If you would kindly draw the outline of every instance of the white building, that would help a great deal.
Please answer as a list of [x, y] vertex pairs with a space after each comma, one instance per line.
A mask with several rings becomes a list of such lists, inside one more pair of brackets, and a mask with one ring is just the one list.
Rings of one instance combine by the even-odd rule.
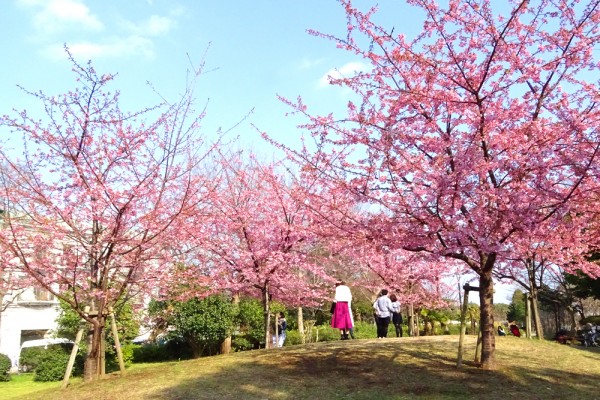
[[54, 296], [44, 289], [29, 288], [15, 293], [5, 295], [2, 304], [3, 310], [0, 314], [0, 353], [9, 355], [14, 369], [18, 366], [21, 344], [26, 341], [52, 337], [57, 326], [56, 321], [60, 311], [59, 303]]

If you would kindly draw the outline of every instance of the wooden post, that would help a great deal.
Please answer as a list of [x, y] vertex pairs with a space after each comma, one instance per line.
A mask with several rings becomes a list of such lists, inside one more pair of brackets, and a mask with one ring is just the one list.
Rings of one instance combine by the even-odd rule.
[[532, 336], [531, 325], [531, 294], [527, 292], [526, 297], [526, 337], [530, 340]]
[[278, 328], [279, 318], [279, 313], [275, 313], [274, 316], [275, 327], [274, 330], [275, 343], [273, 343], [273, 347], [278, 348], [279, 336]]
[[106, 332], [104, 328], [101, 333], [100, 348], [100, 353], [98, 359], [98, 369], [100, 377], [104, 377], [106, 373], [106, 340]]
[[123, 358], [122, 351], [118, 334], [117, 326], [113, 308], [109, 307], [109, 311], [111, 318], [111, 322], [112, 330], [115, 346], [116, 351], [121, 373], [124, 374], [125, 372], [125, 366]]
[[464, 340], [466, 328], [466, 315], [468, 307], [468, 299], [469, 291], [473, 290], [474, 291], [479, 291], [479, 288], [471, 286], [468, 283], [463, 286], [464, 292], [464, 298], [461, 313], [461, 324], [459, 342], [457, 360], [457, 367], [462, 368], [463, 348]]
[[297, 308], [297, 320], [298, 332], [301, 339], [301, 343], [304, 344], [306, 343], [306, 335], [303, 317], [303, 309], [300, 305]]
[[482, 335], [481, 324], [479, 324], [479, 328], [477, 330], [477, 339], [475, 355], [474, 360], [475, 363], [480, 363], [480, 358], [482, 343]]
[[[72, 371], [76, 357], [79, 348], [79, 344], [82, 338], [84, 330], [84, 327], [81, 327], [78, 331], [76, 335], [75, 341], [70, 356], [63, 380], [62, 387], [63, 389], [67, 387]], [[88, 313], [90, 308], [88, 305], [84, 309], [84, 313]]]
[[468, 290], [465, 290], [460, 319], [460, 332], [458, 349], [457, 364], [458, 368], [462, 367], [463, 347], [464, 340], [466, 329], [466, 316], [467, 310], [468, 294]]

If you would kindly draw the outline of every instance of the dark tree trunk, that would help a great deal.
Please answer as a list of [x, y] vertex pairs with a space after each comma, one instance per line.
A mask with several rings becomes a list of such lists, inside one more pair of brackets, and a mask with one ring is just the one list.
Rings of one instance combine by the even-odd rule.
[[496, 369], [495, 347], [495, 336], [493, 310], [493, 287], [492, 272], [495, 259], [495, 255], [491, 255], [482, 259], [482, 265], [479, 282], [480, 310], [480, 326], [482, 338], [481, 363], [482, 369], [488, 370], [492, 370]]
[[264, 320], [265, 348], [270, 348], [270, 307], [269, 288], [269, 284], [267, 283], [262, 290], [262, 298], [263, 306]]
[[[231, 334], [226, 338], [225, 338], [220, 347], [220, 354], [228, 354], [231, 352], [232, 348], [232, 338]], [[232, 304], [233, 304], [237, 306], [240, 301], [240, 297], [237, 293], [232, 296]]]

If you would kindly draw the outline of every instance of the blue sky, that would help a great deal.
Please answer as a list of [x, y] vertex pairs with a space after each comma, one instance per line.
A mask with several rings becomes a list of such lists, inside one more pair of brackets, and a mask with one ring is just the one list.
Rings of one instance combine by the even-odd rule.
[[[182, 91], [189, 62], [186, 53], [197, 64], [210, 44], [206, 59], [208, 72], [200, 81], [196, 92], [199, 103], [209, 100], [208, 113], [205, 122], [205, 133], [210, 136], [218, 127], [229, 128], [241, 120], [254, 108], [254, 113], [232, 132], [240, 136], [242, 145], [267, 154], [273, 150], [263, 142], [251, 124], [280, 140], [292, 143], [301, 135], [295, 127], [298, 121], [284, 116], [289, 109], [276, 98], [277, 94], [294, 99], [301, 95], [310, 108], [323, 113], [343, 109], [349, 92], [327, 85], [327, 74], [362, 69], [362, 60], [336, 48], [334, 42], [308, 35], [307, 29], [344, 35], [346, 23], [343, 7], [335, 0], [265, 0], [251, 1], [152, 0], [4, 0], [0, 12], [0, 23], [5, 29], [0, 41], [4, 62], [0, 63], [0, 113], [5, 114], [14, 107], [18, 109], [35, 107], [32, 99], [23, 95], [16, 85], [53, 94], [64, 92], [75, 85], [63, 48], [65, 43], [81, 63], [91, 60], [99, 73], [119, 73], [111, 89], [120, 89], [125, 110], [136, 110], [159, 101], [145, 84], [148, 80], [163, 94], [172, 99]], [[417, 10], [397, 0], [381, 0], [378, 19], [397, 32], [418, 32], [420, 25]], [[355, 3], [364, 8], [376, 3], [362, 0]]]
[[[32, 91], [42, 90], [48, 94], [62, 93], [75, 87], [74, 77], [63, 49], [65, 43], [81, 64], [91, 59], [98, 73], [118, 73], [110, 89], [121, 91], [123, 109], [133, 111], [157, 103], [158, 99], [146, 85], [148, 80], [167, 98], [174, 99], [182, 92], [190, 59], [198, 64], [209, 45], [206, 62], [208, 72], [200, 81], [197, 91], [199, 104], [209, 100], [208, 113], [204, 123], [204, 133], [210, 137], [220, 127], [226, 129], [235, 125], [253, 109], [253, 113], [232, 131], [231, 135], [240, 136], [240, 146], [250, 148], [267, 158], [275, 151], [262, 140], [252, 124], [278, 140], [292, 146], [299, 144], [301, 132], [295, 127], [300, 120], [285, 116], [290, 109], [276, 98], [278, 94], [291, 99], [301, 96], [310, 109], [318, 113], [343, 112], [349, 97], [349, 91], [327, 85], [327, 75], [363, 69], [362, 59], [336, 48], [333, 42], [309, 35], [306, 29], [315, 29], [325, 33], [344, 35], [346, 26], [344, 8], [335, 0], [267, 0], [243, 1], [167, 0], [2, 0], [0, 24], [3, 28], [0, 43], [3, 60], [0, 64], [0, 114], [10, 114], [13, 108], [41, 111], [40, 104], [17, 88], [17, 83]], [[420, 31], [422, 14], [400, 0], [380, 0], [376, 20], [388, 28], [411, 37]], [[510, 302], [505, 299], [512, 291], [500, 285], [495, 302]], [[354, 4], [364, 9], [376, 3], [368, 0], [356, 0]], [[0, 131], [0, 138], [4, 139], [7, 131]]]

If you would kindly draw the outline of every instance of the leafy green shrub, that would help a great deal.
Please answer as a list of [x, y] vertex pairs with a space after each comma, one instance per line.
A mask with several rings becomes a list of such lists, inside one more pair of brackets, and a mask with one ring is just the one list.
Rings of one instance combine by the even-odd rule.
[[10, 358], [6, 355], [4, 354], [0, 354], [0, 382], [6, 382], [11, 380], [10, 370], [11, 368], [11, 362]]
[[26, 348], [22, 348], [19, 359], [19, 366], [20, 370], [24, 372], [33, 371], [37, 368], [40, 359], [42, 355], [46, 350], [44, 347], [30, 347]]
[[[53, 351], [62, 352], [70, 355], [72, 348], [72, 344], [68, 343], [63, 343], [59, 344], [54, 344], [43, 347], [41, 346], [24, 348], [21, 351], [19, 359], [19, 369], [24, 372], [35, 371], [39, 364], [42, 357], [49, 351]], [[79, 348], [78, 357], [74, 370], [78, 371], [83, 368], [83, 361], [79, 361], [81, 365], [77, 365], [77, 361], [81, 359], [85, 353], [84, 349]]]
[[361, 299], [352, 302], [352, 306], [356, 323], [359, 319], [364, 321], [374, 323], [375, 321], [373, 306], [373, 302], [370, 300]]
[[[356, 339], [360, 339], [377, 338], [377, 332], [375, 324], [370, 322], [356, 321], [353, 332]], [[395, 336], [395, 329], [391, 323], [388, 332], [388, 336]]]
[[193, 358], [199, 356], [217, 354], [224, 339], [231, 335], [234, 330], [234, 319], [238, 310], [228, 297], [221, 295], [212, 295], [202, 299], [195, 298], [185, 301], [154, 301], [149, 311], [155, 325], [169, 327], [168, 336], [171, 340], [166, 344], [174, 359], [190, 358], [189, 354], [190, 350]]
[[237, 314], [235, 318], [235, 322], [238, 327], [238, 333], [233, 339], [233, 344], [237, 341], [240, 345], [240, 347], [234, 347], [238, 350], [245, 350], [258, 348], [261, 342], [264, 342], [264, 316], [261, 302], [259, 300], [251, 298], [242, 298], [237, 308]]
[[196, 349], [192, 348], [192, 344], [187, 340], [183, 338], [177, 337], [166, 342], [164, 346], [169, 357], [168, 359], [175, 360], [190, 359], [195, 358], [199, 356], [205, 355], [205, 353], [197, 353]]
[[165, 345], [161, 344], [145, 344], [138, 347], [133, 347], [133, 362], [138, 363], [153, 362], [166, 361], [171, 359], [167, 349]]
[[236, 352], [250, 350], [257, 348], [255, 344], [255, 339], [246, 335], [237, 335], [232, 337], [232, 347]]
[[133, 363], [134, 359], [134, 353], [135, 349], [142, 347], [142, 346], [138, 344], [134, 344], [130, 343], [132, 344], [126, 344], [121, 347], [122, 355], [123, 356], [123, 360], [126, 366], [129, 366]]
[[[25, 348], [21, 352], [19, 364], [22, 371], [34, 371], [34, 381], [39, 381], [43, 382], [50, 381], [58, 381], [63, 379], [71, 352], [72, 348], [72, 344], [57, 344], [47, 346], [47, 348], [41, 347], [35, 347]], [[85, 351], [80, 348], [76, 357], [72, 372], [73, 376], [81, 376], [83, 372], [85, 356]]]
[[132, 361], [137, 363], [152, 362], [157, 362], [173, 360], [190, 359], [194, 357], [194, 353], [187, 342], [180, 338], [174, 338], [163, 344], [156, 343], [152, 344], [136, 345], [131, 347], [132, 351]]
[[300, 333], [296, 330], [288, 330], [286, 333], [286, 339], [284, 343], [284, 346], [301, 344], [302, 343], [302, 339]]
[[318, 336], [316, 332], [313, 333], [313, 338], [317, 339], [317, 336], [319, 342], [323, 342], [336, 340], [340, 340], [340, 333], [339, 329], [335, 329], [328, 325], [321, 325], [315, 328], [318, 330]]
[[59, 381], [63, 379], [68, 363], [70, 354], [60, 347], [53, 347], [45, 350], [38, 359], [38, 364], [35, 370], [34, 381], [43, 382]]

